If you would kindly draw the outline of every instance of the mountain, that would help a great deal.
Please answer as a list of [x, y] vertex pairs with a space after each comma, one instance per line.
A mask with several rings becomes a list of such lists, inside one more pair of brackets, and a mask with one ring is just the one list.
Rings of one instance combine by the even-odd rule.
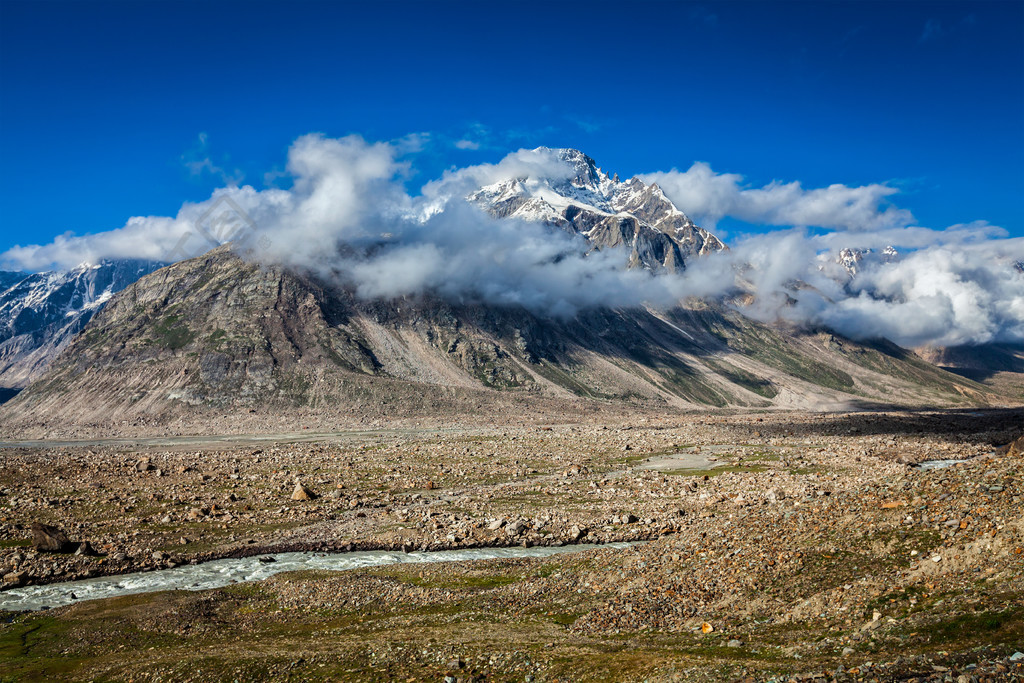
[[4, 292], [8, 289], [30, 275], [28, 273], [8, 271], [0, 271], [0, 292]]
[[841, 249], [834, 261], [843, 267], [851, 277], [856, 276], [863, 269], [866, 264], [872, 263], [887, 264], [899, 261], [900, 253], [892, 246], [887, 246], [880, 253], [870, 249], [847, 248]]
[[0, 386], [6, 389], [23, 387], [45, 370], [48, 364], [71, 340], [114, 294], [162, 265], [153, 261], [119, 260], [82, 265], [67, 271], [55, 271], [31, 274], [0, 272]]
[[[180, 422], [186, 430], [259, 431], [283, 424], [331, 424], [496, 415], [522, 420], [609, 409], [689, 409], [701, 406], [823, 408], [865, 404], [952, 405], [1000, 403], [1001, 395], [973, 379], [945, 371], [888, 342], [858, 343], [829, 332], [757, 323], [724, 304], [694, 301], [668, 310], [591, 308], [569, 320], [547, 317], [518, 306], [454, 303], [429, 293], [389, 300], [363, 300], [349, 289], [304, 272], [243, 261], [226, 246], [158, 270], [144, 262], [116, 262], [24, 277], [0, 296], [0, 377], [32, 384], [0, 409], [2, 430], [20, 434]], [[621, 247], [630, 253], [628, 267], [670, 272], [726, 248], [714, 235], [696, 225], [653, 184], [610, 177], [577, 149], [535, 150], [554, 164], [567, 164], [571, 173], [512, 177], [470, 191], [465, 199], [496, 217], [540, 222], [586, 239], [593, 250]], [[848, 250], [836, 261], [852, 276], [865, 258], [896, 259], [899, 254]]]
[[648, 185], [636, 177], [624, 182], [603, 172], [590, 157], [577, 150], [538, 148], [535, 152], [568, 164], [574, 173], [569, 178], [515, 177], [482, 187], [467, 197], [469, 202], [479, 206], [495, 217], [540, 221], [586, 238], [594, 248], [625, 247], [630, 253], [629, 266], [653, 270], [682, 271], [689, 259], [723, 250], [725, 246], [717, 237], [697, 226], [667, 198], [657, 184]]
[[360, 301], [351, 291], [329, 287], [311, 276], [245, 262], [224, 247], [151, 273], [113, 297], [40, 378], [0, 409], [4, 431], [25, 434], [94, 426], [164, 424], [183, 419], [191, 431], [215, 418], [222, 429], [256, 431], [288, 414], [316, 424], [364, 423], [418, 416], [438, 420], [476, 413], [528, 420], [530, 415], [565, 416], [612, 405], [680, 409], [708, 406], [825, 408], [855, 403], [974, 404], [998, 400], [980, 384], [940, 370], [896, 346], [859, 344], [825, 332], [808, 332], [762, 325], [720, 306], [697, 304], [668, 311], [591, 309], [570, 320], [543, 318], [517, 306], [454, 305], [426, 295], [389, 301]]
[[918, 355], [928, 362], [950, 372], [970, 379], [989, 387], [996, 394], [1019, 400], [1024, 399], [1024, 344], [1004, 343], [990, 343], [981, 345], [944, 347], [928, 347], [915, 350]]
[[[672, 271], [682, 270], [690, 259], [725, 249], [720, 239], [698, 227], [669, 201], [656, 184], [647, 185], [636, 177], [624, 183], [600, 170], [592, 159], [578, 150], [540, 148], [534, 152], [551, 161], [565, 163], [573, 172], [567, 177], [515, 177], [478, 189], [465, 199], [497, 217], [512, 217], [545, 223], [585, 237], [595, 250], [623, 246], [630, 254], [629, 266]], [[146, 261], [121, 260], [81, 265], [71, 270], [31, 274], [0, 272], [0, 389], [19, 389], [40, 375], [51, 361], [86, 324], [94, 313], [115, 293], [163, 264]]]

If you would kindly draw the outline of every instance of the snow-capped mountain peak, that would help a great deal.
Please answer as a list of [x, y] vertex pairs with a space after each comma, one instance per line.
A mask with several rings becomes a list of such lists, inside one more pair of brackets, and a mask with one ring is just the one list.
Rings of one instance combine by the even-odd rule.
[[115, 293], [163, 265], [155, 262], [135, 260], [105, 260], [97, 263], [85, 262], [65, 271], [50, 271], [30, 274], [20, 273], [0, 273], [0, 387], [20, 387], [45, 368], [47, 364]]
[[629, 266], [653, 269], [680, 270], [689, 258], [723, 250], [725, 246], [714, 235], [698, 227], [668, 199], [657, 184], [648, 185], [636, 177], [624, 181], [603, 171], [591, 157], [576, 149], [555, 149], [540, 147], [533, 152], [550, 160], [552, 168], [564, 163], [564, 174], [513, 177], [487, 185], [470, 194], [466, 199], [497, 217], [542, 222], [585, 237], [594, 248], [623, 247], [631, 249]]
[[847, 248], [841, 249], [836, 257], [835, 262], [843, 267], [851, 277], [862, 271], [866, 265], [876, 263], [886, 264], [900, 260], [902, 254], [894, 247], [890, 245], [878, 252], [868, 248]]

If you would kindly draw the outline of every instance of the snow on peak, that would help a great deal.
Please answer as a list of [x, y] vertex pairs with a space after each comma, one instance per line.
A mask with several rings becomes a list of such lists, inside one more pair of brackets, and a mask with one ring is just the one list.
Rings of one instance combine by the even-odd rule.
[[894, 247], [889, 245], [877, 253], [869, 248], [847, 248], [841, 249], [835, 259], [835, 263], [839, 264], [848, 272], [850, 276], [854, 276], [870, 263], [880, 263], [885, 264], [900, 260], [901, 253]]
[[[591, 157], [577, 149], [537, 147], [533, 152], [567, 164], [566, 176], [531, 176], [505, 179], [478, 189], [467, 198], [470, 202], [481, 205], [497, 215], [504, 217], [512, 215], [532, 220], [547, 220], [551, 211], [560, 212], [571, 206], [603, 215], [629, 214], [635, 218], [651, 225], [671, 218], [673, 225], [659, 228], [664, 232], [672, 233], [695, 228], [691, 220], [670, 201], [656, 184], [648, 185], [636, 177], [624, 182], [617, 175], [611, 176], [602, 170]], [[510, 209], [512, 203], [518, 204], [516, 208]]]
[[[638, 259], [655, 259], [665, 267], [680, 268], [684, 258], [721, 251], [726, 247], [713, 235], [698, 227], [670, 201], [656, 184], [649, 185], [636, 177], [624, 181], [603, 171], [591, 157], [576, 149], [538, 147], [530, 153], [539, 156], [541, 162], [517, 171], [524, 174], [500, 179], [471, 192], [465, 199], [498, 218], [513, 218], [546, 223], [586, 237], [595, 247], [622, 244], [636, 244], [638, 239], [646, 245]], [[655, 267], [645, 262], [643, 267]]]

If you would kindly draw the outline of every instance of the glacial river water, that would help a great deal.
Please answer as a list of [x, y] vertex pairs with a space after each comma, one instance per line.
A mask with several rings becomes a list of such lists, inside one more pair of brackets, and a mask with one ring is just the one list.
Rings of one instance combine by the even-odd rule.
[[341, 571], [394, 564], [452, 562], [506, 558], [540, 558], [595, 549], [625, 548], [634, 543], [610, 543], [601, 545], [581, 544], [558, 547], [523, 547], [489, 548], [407, 553], [387, 551], [371, 551], [336, 553], [291, 552], [241, 558], [226, 558], [193, 565], [184, 565], [167, 569], [18, 588], [0, 592], [0, 610], [36, 610], [60, 606], [87, 600], [166, 590], [200, 590], [216, 588], [241, 582], [262, 580], [281, 572], [301, 570], [320, 570]]

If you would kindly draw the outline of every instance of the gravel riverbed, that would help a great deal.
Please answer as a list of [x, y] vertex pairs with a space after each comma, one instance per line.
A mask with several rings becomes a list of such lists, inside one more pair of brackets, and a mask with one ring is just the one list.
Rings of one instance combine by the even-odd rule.
[[[342, 573], [297, 571], [227, 588], [92, 601], [33, 615], [10, 615], [0, 633], [16, 655], [7, 666], [15, 677], [60, 670], [80, 676], [153, 680], [230, 680], [239, 676], [344, 680], [780, 680], [812, 675], [835, 680], [1004, 680], [1024, 677], [1024, 625], [1024, 456], [1002, 446], [1021, 435], [1024, 410], [865, 413], [726, 413], [639, 419], [632, 423], [497, 427], [461, 432], [375, 432], [352, 439], [251, 444], [25, 447], [0, 450], [0, 570], [7, 588], [184, 565], [209, 559], [303, 550], [432, 551], [469, 548], [650, 541], [633, 547], [546, 557], [371, 568]], [[94, 554], [48, 553], [31, 549], [32, 522], [59, 527], [75, 547], [86, 540]], [[36, 644], [24, 654], [17, 644], [31, 627]], [[112, 623], [136, 635], [117, 641]], [[916, 465], [939, 460], [959, 463], [931, 469]]]

